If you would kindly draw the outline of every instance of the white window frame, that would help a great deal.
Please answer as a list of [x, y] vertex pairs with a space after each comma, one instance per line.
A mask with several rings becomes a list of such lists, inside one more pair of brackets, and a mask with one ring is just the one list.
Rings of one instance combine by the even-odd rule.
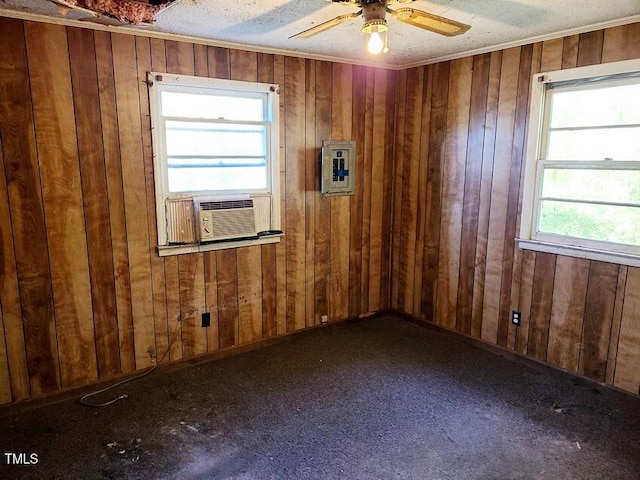
[[[640, 59], [533, 74], [532, 78], [528, 133], [525, 157], [520, 231], [517, 239], [519, 248], [634, 266], [640, 266], [640, 248], [611, 243], [543, 233], [537, 231], [539, 200], [542, 188], [541, 175], [547, 161], [541, 157], [546, 148], [542, 141], [546, 138], [544, 128], [547, 86], [552, 83], [576, 81], [582, 79], [623, 75], [640, 71]], [[620, 168], [623, 163], [604, 160], [596, 162], [579, 162], [582, 168]], [[576, 162], [562, 162], [554, 161], [553, 165], [562, 168], [575, 167]], [[640, 168], [640, 162], [627, 162], [623, 165]]]
[[[279, 85], [172, 74], [161, 72], [151, 72], [147, 74], [149, 91], [155, 191], [158, 243], [158, 251], [161, 256], [279, 242], [282, 235], [273, 235], [256, 239], [243, 239], [214, 243], [179, 245], [169, 245], [167, 241], [167, 228], [166, 199], [186, 199], [198, 197], [232, 197], [256, 194], [269, 194], [271, 198], [271, 207], [274, 230], [280, 230], [280, 171], [279, 154], [280, 150]], [[166, 119], [161, 116], [161, 95], [163, 91], [176, 91], [193, 92], [202, 91], [207, 89], [238, 95], [254, 96], [258, 94], [267, 96], [266, 108], [267, 148], [267, 187], [263, 189], [212, 191], [170, 192], [168, 181], [168, 166], [166, 148], [165, 125]], [[203, 119], [192, 118], [196, 122]], [[233, 121], [235, 125], [243, 121]], [[198, 222], [196, 214], [193, 222]]]

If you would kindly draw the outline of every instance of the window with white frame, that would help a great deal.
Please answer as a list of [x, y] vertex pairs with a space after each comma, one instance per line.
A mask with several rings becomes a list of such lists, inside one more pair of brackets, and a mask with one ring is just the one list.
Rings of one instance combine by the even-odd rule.
[[[153, 72], [148, 74], [150, 100], [158, 226], [158, 241], [161, 255], [164, 247], [178, 249], [178, 245], [196, 245], [210, 244], [205, 249], [224, 248], [255, 243], [264, 243], [278, 236], [280, 227], [279, 168], [278, 160], [279, 140], [279, 90], [276, 85], [196, 77]], [[220, 215], [213, 217], [215, 226], [226, 227], [226, 235], [205, 236], [211, 230], [210, 215], [213, 208], [219, 208]], [[247, 213], [256, 226], [246, 226]], [[237, 220], [244, 222], [244, 230], [238, 230]], [[244, 217], [237, 211], [231, 211], [237, 207], [242, 207]], [[202, 204], [207, 206], [207, 218], [203, 215]], [[223, 240], [223, 244], [215, 244], [217, 240]]]
[[519, 242], [520, 247], [640, 266], [640, 61], [634, 60], [537, 74], [533, 76], [529, 131], [527, 147], [522, 217]]

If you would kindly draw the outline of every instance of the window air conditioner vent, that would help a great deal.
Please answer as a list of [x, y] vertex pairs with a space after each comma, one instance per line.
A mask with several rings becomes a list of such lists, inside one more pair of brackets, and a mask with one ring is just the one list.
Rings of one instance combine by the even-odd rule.
[[253, 237], [257, 235], [254, 207], [253, 199], [206, 200], [201, 200], [195, 199], [198, 204], [198, 219], [200, 238], [201, 242], [217, 241]]
[[249, 208], [253, 208], [253, 199], [247, 199], [245, 200], [236, 200], [214, 201], [208, 201], [200, 202], [200, 210], [203, 211], [224, 210], [235, 209]]

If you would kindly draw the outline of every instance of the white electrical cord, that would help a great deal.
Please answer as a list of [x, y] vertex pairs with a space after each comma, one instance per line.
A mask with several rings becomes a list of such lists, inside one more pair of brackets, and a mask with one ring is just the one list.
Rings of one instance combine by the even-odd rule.
[[[179, 321], [180, 327], [176, 329], [171, 340], [170, 341], [165, 352], [155, 365], [138, 376], [123, 380], [107, 387], [84, 395], [79, 400], [80, 404], [85, 406], [94, 408], [101, 407], [105, 407], [115, 403], [120, 400], [128, 398], [127, 394], [120, 395], [106, 402], [98, 404], [94, 404], [86, 402], [86, 399], [99, 394], [110, 390], [121, 385], [140, 379], [148, 375], [158, 368], [158, 367], [169, 353], [177, 337], [180, 331], [181, 333], [182, 325]], [[195, 282], [195, 279], [197, 268], [194, 268], [194, 272], [192, 282], [192, 286]], [[196, 255], [200, 256], [201, 252]]]
[[140, 379], [148, 375], [158, 368], [159, 364], [162, 362], [169, 352], [177, 337], [177, 333], [181, 331], [181, 326], [175, 330], [173, 337], [165, 352], [158, 362], [152, 367], [138, 376], [123, 380], [107, 387], [90, 393], [83, 396], [78, 400], [82, 405], [90, 407], [106, 407], [122, 399], [128, 398], [128, 394], [123, 394], [106, 402], [98, 404], [94, 404], [86, 402], [86, 399], [96, 395], [110, 390], [121, 385]]

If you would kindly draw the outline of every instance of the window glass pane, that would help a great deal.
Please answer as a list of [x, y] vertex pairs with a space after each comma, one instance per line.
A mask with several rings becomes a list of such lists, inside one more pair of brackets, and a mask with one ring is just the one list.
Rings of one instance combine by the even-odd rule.
[[231, 158], [227, 157], [168, 157], [168, 168], [195, 168], [218, 167], [222, 168], [239, 167], [266, 167], [266, 159], [263, 157], [242, 158], [236, 157]]
[[550, 126], [553, 128], [640, 124], [640, 83], [626, 85], [620, 85], [596, 88], [585, 86], [585, 90], [571, 91], [565, 91], [561, 88], [549, 90], [551, 105], [551, 117]]
[[636, 203], [640, 205], [640, 171], [634, 170], [569, 169], [564, 169], [548, 167], [544, 169], [543, 178], [542, 197], [562, 198], [576, 200], [624, 203]]
[[166, 121], [166, 141], [167, 153], [168, 157], [185, 156], [257, 156], [264, 157], [266, 153], [266, 125], [233, 124]]
[[605, 205], [582, 204], [543, 200], [540, 205], [539, 231], [542, 232], [608, 242], [640, 246], [640, 208]]
[[211, 167], [189, 168], [175, 168], [170, 166], [168, 170], [169, 192], [207, 191], [215, 190], [219, 191], [230, 190], [255, 190], [267, 188], [267, 169], [263, 166]]
[[162, 91], [162, 116], [217, 119], [223, 118], [227, 120], [261, 121], [266, 120], [265, 113], [266, 94], [254, 97], [232, 96], [208, 93], [184, 93], [168, 91]]
[[625, 128], [594, 129], [582, 130], [569, 130], [549, 131], [547, 154], [546, 158], [552, 160], [602, 160], [609, 158], [616, 160], [640, 160], [640, 127], [632, 128]]

